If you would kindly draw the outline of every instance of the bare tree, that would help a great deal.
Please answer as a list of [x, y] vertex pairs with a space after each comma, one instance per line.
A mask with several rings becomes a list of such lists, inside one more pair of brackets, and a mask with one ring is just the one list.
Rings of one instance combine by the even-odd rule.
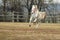
[[6, 15], [5, 17], [6, 13], [6, 8], [5, 10], [6, 6], [6, 1], [8, 0], [3, 0], [3, 13], [4, 17], [3, 15], [3, 21], [6, 21]]

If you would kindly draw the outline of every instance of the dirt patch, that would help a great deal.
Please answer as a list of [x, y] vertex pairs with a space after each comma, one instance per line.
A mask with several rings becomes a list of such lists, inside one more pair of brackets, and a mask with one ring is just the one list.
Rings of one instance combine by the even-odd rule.
[[[60, 28], [60, 25], [58, 24], [42, 24], [44, 23], [40, 24], [41, 25], [37, 28], [36, 29], [34, 25], [33, 24], [31, 28], [30, 26], [29, 28], [28, 23], [0, 23], [0, 40], [60, 40], [60, 30], [59, 32]], [[48, 26], [47, 27], [47, 25], [48, 25]], [[52, 26], [52, 27], [51, 28], [51, 26]]]

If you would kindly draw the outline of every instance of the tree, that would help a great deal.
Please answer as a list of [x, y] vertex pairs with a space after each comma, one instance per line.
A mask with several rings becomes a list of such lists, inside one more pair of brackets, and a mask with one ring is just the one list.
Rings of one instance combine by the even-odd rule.
[[56, 21], [55, 12], [56, 8], [56, 4], [54, 4], [53, 0], [49, 0], [48, 2], [49, 2], [47, 5], [47, 9], [46, 7], [47, 11], [47, 13], [48, 11], [51, 18], [50, 23], [52, 21], [54, 24]]
[[2, 0], [3, 2], [3, 13], [4, 17], [3, 15], [3, 21], [6, 21], [6, 15], [5, 17], [6, 13], [6, 8], [5, 10], [6, 6], [6, 1], [8, 0]]

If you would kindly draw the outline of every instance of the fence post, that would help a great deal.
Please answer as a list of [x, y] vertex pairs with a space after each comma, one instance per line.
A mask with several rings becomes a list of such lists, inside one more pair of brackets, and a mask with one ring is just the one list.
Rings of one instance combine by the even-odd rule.
[[19, 22], [19, 15], [15, 15], [17, 16], [17, 22]]
[[13, 10], [12, 17], [12, 22], [14, 22], [14, 12]]

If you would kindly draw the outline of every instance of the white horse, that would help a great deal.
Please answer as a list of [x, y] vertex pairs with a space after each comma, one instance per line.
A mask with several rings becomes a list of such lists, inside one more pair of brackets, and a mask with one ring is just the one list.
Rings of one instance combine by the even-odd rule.
[[37, 26], [38, 28], [38, 24], [40, 21], [45, 19], [46, 17], [46, 12], [40, 12], [38, 9], [37, 5], [33, 5], [32, 7], [30, 20], [29, 22], [29, 26], [31, 26], [30, 22], [31, 23], [36, 23], [37, 24], [36, 28]]

